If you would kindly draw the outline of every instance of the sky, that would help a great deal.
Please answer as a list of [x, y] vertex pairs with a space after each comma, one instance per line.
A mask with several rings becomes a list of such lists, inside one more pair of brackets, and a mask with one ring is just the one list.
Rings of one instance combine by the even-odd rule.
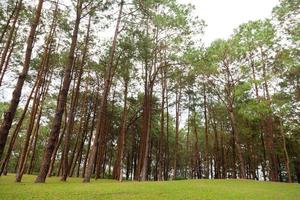
[[190, 3], [196, 6], [196, 13], [199, 17], [205, 21], [207, 25], [203, 38], [203, 42], [207, 45], [214, 40], [219, 38], [226, 39], [232, 34], [234, 29], [238, 27], [241, 24], [251, 20], [263, 19], [271, 16], [272, 8], [279, 4], [279, 0], [179, 0], [179, 2], [184, 3]]

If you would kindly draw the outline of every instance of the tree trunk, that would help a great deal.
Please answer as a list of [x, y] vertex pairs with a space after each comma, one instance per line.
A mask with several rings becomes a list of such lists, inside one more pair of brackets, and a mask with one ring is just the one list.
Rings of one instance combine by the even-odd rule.
[[167, 80], [166, 73], [166, 69], [161, 68], [161, 84], [162, 90], [161, 111], [160, 130], [159, 142], [158, 153], [158, 179], [159, 181], [163, 180], [163, 164], [164, 154], [163, 150], [164, 138], [164, 122], [165, 124], [164, 115], [165, 100], [166, 84], [166, 78]]
[[61, 144], [65, 133], [67, 121], [67, 112], [65, 108], [64, 115], [64, 126], [63, 130], [60, 135], [58, 141], [59, 142], [56, 142], [54, 150], [51, 156], [50, 166], [48, 172], [47, 171], [47, 176], [50, 177], [52, 176], [52, 173], [53, 171], [56, 158], [57, 152]]
[[287, 149], [286, 141], [283, 127], [283, 123], [281, 119], [280, 120], [280, 132], [282, 139], [282, 145], [284, 153], [285, 162], [286, 166], [286, 168], [288, 179], [287, 181], [290, 183], [292, 182], [290, 168], [290, 161]]
[[208, 153], [209, 155], [208, 133], [208, 127], [207, 110], [207, 101], [206, 90], [206, 86], [204, 85], [203, 93], [204, 101], [204, 111], [205, 127], [205, 169], [206, 167], [205, 172], [205, 178], [209, 179], [209, 158]]
[[[181, 88], [176, 88], [176, 100], [175, 104], [176, 108], [175, 127], [175, 141], [174, 156], [173, 171], [174, 169], [173, 179], [176, 179], [177, 173], [177, 161], [178, 157], [179, 139], [179, 125], [180, 111], [181, 93]], [[181, 87], [180, 85], [177, 87]]]
[[221, 145], [221, 155], [222, 171], [222, 178], [225, 179], [227, 178], [227, 172], [226, 161], [225, 154], [226, 156], [224, 145], [224, 138], [222, 128], [222, 124], [221, 127], [221, 137], [220, 141]]
[[18, 10], [20, 5], [21, 5], [22, 1], [22, 0], [19, 1], [21, 2], [17, 1], [16, 4], [13, 9], [12, 12], [8, 18], [5, 25], [2, 27], [2, 31], [0, 37], [0, 45], [3, 41], [3, 39], [6, 33], [8, 28], [9, 28], [9, 25], [12, 19], [18, 18], [18, 14], [15, 15], [16, 11]]
[[13, 41], [8, 54], [5, 61], [4, 67], [2, 73], [0, 72], [1, 75], [0, 80], [0, 86], [2, 85], [3, 79], [8, 67], [12, 53], [13, 53], [16, 43], [17, 34], [18, 30], [18, 26], [15, 31], [13, 39], [12, 39]]
[[169, 165], [170, 161], [169, 144], [169, 105], [168, 100], [169, 102], [168, 94], [168, 90], [167, 83], [169, 82], [166, 82], [166, 115], [167, 113], [166, 120], [166, 147], [165, 151], [166, 155], [165, 154], [166, 159], [164, 176], [164, 180], [168, 180], [169, 178]]
[[95, 97], [93, 113], [92, 123], [89, 136], [87, 148], [87, 152], [86, 152], [83, 168], [82, 177], [83, 179], [86, 173], [86, 170], [89, 156], [90, 152], [90, 148], [93, 135], [93, 131], [95, 126], [96, 112], [97, 114], [98, 104], [99, 94], [97, 93], [96, 97]]
[[[93, 144], [90, 156], [89, 156], [87, 168], [85, 172], [85, 176], [83, 182], [90, 182], [90, 178], [92, 174], [93, 169], [95, 160], [96, 160], [96, 156], [98, 145], [102, 145], [103, 146], [104, 132], [104, 125], [106, 117], [107, 109], [107, 102], [113, 76], [113, 64], [115, 53], [117, 43], [117, 39], [119, 34], [119, 28], [121, 20], [123, 9], [124, 0], [121, 0], [119, 12], [115, 30], [112, 46], [110, 52], [109, 59], [107, 67], [107, 71], [104, 85], [104, 89], [101, 101], [100, 108], [101, 109], [98, 113], [97, 118], [96, 132], [96, 136]], [[103, 163], [97, 163], [101, 165]], [[102, 159], [104, 158], [99, 158]]]
[[19, 76], [17, 82], [17, 83], [13, 92], [12, 99], [10, 105], [8, 109], [4, 114], [4, 118], [0, 129], [0, 158], [1, 160], [2, 156], [7, 139], [9, 131], [12, 125], [13, 120], [19, 103], [22, 90], [26, 77], [27, 76], [30, 64], [33, 45], [35, 35], [37, 26], [39, 22], [42, 8], [43, 4], [43, 0], [39, 0], [39, 2], [35, 13], [35, 17], [31, 26], [29, 34], [27, 41], [27, 47], [26, 47], [24, 63], [22, 71]]
[[215, 121], [215, 119], [211, 119], [213, 120], [212, 124], [213, 122], [213, 128], [215, 141], [214, 142], [215, 161], [215, 168], [214, 166], [215, 173], [215, 177], [216, 179], [220, 178], [220, 160], [219, 143], [219, 139], [218, 134], [217, 125]]
[[125, 82], [124, 88], [125, 86], [124, 97], [124, 105], [123, 112], [120, 125], [120, 133], [118, 138], [117, 149], [117, 155], [116, 160], [114, 165], [113, 174], [113, 178], [117, 180], [122, 181], [123, 174], [122, 171], [122, 163], [124, 151], [125, 141], [126, 128], [127, 112], [128, 108], [127, 107], [127, 103], [128, 85], [128, 78], [125, 78], [124, 82]]
[[35, 182], [38, 183], [44, 183], [50, 166], [51, 158], [56, 143], [60, 132], [62, 118], [66, 104], [69, 89], [71, 80], [71, 73], [74, 60], [74, 54], [77, 42], [77, 39], [81, 17], [82, 8], [82, 4], [81, 0], [78, 0], [77, 4], [76, 17], [75, 25], [72, 36], [72, 40], [67, 63], [64, 70], [64, 76], [62, 88], [59, 93], [59, 99], [57, 103], [57, 109], [56, 107], [55, 115], [48, 140], [45, 150], [39, 174]]
[[229, 115], [233, 131], [234, 138], [236, 151], [237, 151], [237, 155], [239, 159], [240, 165], [240, 177], [241, 179], [245, 179], [246, 178], [246, 174], [244, 161], [242, 152], [240, 146], [239, 133], [237, 127], [235, 116], [233, 111], [231, 107], [229, 110]]
[[[278, 179], [278, 168], [279, 170], [278, 163], [276, 157], [276, 155], [274, 143], [274, 139], [273, 120], [272, 113], [271, 113], [267, 115], [266, 129], [267, 127], [266, 138], [266, 148], [267, 146], [270, 162], [270, 166], [271, 170], [270, 175], [270, 179], [273, 181], [277, 181]], [[268, 100], [269, 104], [269, 108], [271, 108], [271, 100], [269, 92], [269, 88], [267, 78], [267, 74], [266, 64], [263, 51], [261, 48], [262, 65], [263, 73], [264, 87], [266, 94], [266, 99]]]
[[73, 104], [70, 109], [68, 119], [68, 123], [66, 133], [64, 137], [64, 150], [63, 155], [64, 153], [64, 158], [63, 162], [64, 168], [63, 175], [61, 179], [62, 181], [66, 181], [68, 175], [71, 168], [72, 162], [68, 163], [68, 157], [70, 145], [70, 142], [71, 132], [73, 132], [74, 120], [76, 114], [76, 110], [78, 102], [78, 99], [82, 77], [84, 65], [85, 65], [88, 48], [89, 38], [90, 32], [91, 16], [90, 14], [87, 30], [87, 34], [85, 40], [85, 44], [80, 65], [80, 68], [78, 74], [78, 78], [75, 91], [74, 96], [72, 100]]
[[193, 114], [193, 124], [195, 141], [193, 153], [193, 177], [201, 178], [201, 171], [200, 167], [201, 167], [200, 163], [200, 159], [199, 142], [198, 133], [196, 119], [196, 111], [194, 107]]
[[29, 144], [34, 126], [36, 118], [39, 108], [41, 104], [41, 98], [43, 94], [44, 90], [47, 86], [46, 81], [47, 74], [49, 73], [49, 62], [48, 64], [51, 49], [50, 48], [51, 43], [52, 45], [54, 30], [55, 32], [55, 25], [56, 27], [55, 20], [57, 11], [57, 7], [54, 13], [53, 20], [50, 29], [48, 38], [46, 40], [45, 48], [43, 56], [40, 65], [39, 70], [40, 70], [37, 77], [37, 87], [34, 98], [28, 126], [26, 131], [26, 135], [20, 159], [18, 165], [18, 169], [16, 175], [16, 182], [21, 182], [22, 177], [24, 172], [26, 161], [28, 157], [29, 153]]
[[[13, 39], [15, 32], [16, 24], [18, 20], [20, 12], [22, 8], [22, 0], [20, 0], [16, 8], [16, 14], [15, 14], [11, 28], [9, 32], [8, 38], [7, 38], [3, 52], [1, 52], [0, 69], [0, 73], [4, 74], [3, 73], [2, 71], [7, 55], [7, 54], [11, 45], [11, 43], [13, 40]], [[39, 15], [37, 21], [34, 22], [31, 27], [35, 29], [34, 24], [35, 23], [36, 23], [36, 27], [39, 22], [39, 17], [40, 17]], [[35, 30], [34, 30], [32, 39], [32, 43], [33, 43], [35, 32]], [[33, 45], [28, 43], [29, 39], [28, 37], [27, 45], [30, 46], [28, 45], [32, 46]], [[29, 60], [28, 62], [30, 62], [30, 57]], [[30, 56], [31, 58], [31, 54], [30, 52]], [[36, 14], [38, 14], [37, 11]], [[27, 75], [27, 72], [26, 73]]]
[[19, 132], [26, 114], [31, 100], [33, 94], [36, 89], [37, 83], [37, 79], [35, 83], [33, 86], [29, 95], [26, 103], [24, 107], [23, 111], [17, 124], [12, 134], [8, 149], [5, 157], [2, 161], [1, 164], [1, 168], [0, 175], [1, 175], [8, 164], [11, 154], [12, 151]]
[[[266, 164], [266, 150], [265, 145], [264, 134], [262, 130], [264, 129], [264, 123], [262, 119], [263, 117], [262, 113], [261, 115], [260, 124], [260, 134], [261, 140], [263, 151], [262, 164], [261, 162], [263, 177], [266, 182], [266, 176], [265, 172]], [[260, 102], [260, 100], [258, 86], [256, 76], [255, 67], [255, 63], [253, 59], [251, 57], [251, 61], [250, 65], [252, 70], [252, 76], [254, 83], [255, 89], [255, 93], [257, 102]]]

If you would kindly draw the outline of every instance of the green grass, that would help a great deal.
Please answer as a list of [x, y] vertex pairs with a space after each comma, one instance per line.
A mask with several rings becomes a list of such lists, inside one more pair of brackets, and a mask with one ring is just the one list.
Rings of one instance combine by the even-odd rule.
[[24, 175], [22, 183], [14, 183], [15, 176], [12, 174], [0, 177], [0, 200], [21, 200], [25, 199], [58, 200], [70, 199], [71, 200], [88, 200], [128, 199], [132, 200], [137, 199], [146, 200], [167, 199], [174, 200], [178, 199], [187, 200], [210, 200], [215, 199], [230, 200], [239, 199], [237, 200], [255, 199], [282, 200], [286, 199], [291, 200], [300, 200], [300, 185], [296, 184], [261, 182], [246, 180], [190, 180], [159, 182], [124, 182], [120, 183], [112, 180], [99, 180], [88, 183], [82, 183], [82, 179], [76, 178], [69, 178], [66, 183], [59, 181], [58, 177], [48, 178], [45, 184], [34, 184], [35, 176]]

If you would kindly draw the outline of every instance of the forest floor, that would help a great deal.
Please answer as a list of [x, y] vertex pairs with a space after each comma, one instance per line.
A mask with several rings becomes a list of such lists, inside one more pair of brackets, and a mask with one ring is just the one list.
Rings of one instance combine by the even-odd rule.
[[69, 178], [67, 182], [62, 182], [56, 177], [48, 178], [45, 184], [34, 184], [35, 176], [24, 175], [22, 183], [14, 183], [15, 175], [10, 173], [9, 175], [0, 177], [0, 200], [25, 200], [29, 199], [48, 200], [93, 200], [126, 199], [131, 200], [136, 199], [143, 200], [170, 199], [174, 200], [178, 199], [189, 200], [213, 200], [218, 199], [227, 200], [241, 199], [246, 200], [250, 199], [257, 200], [261, 199], [270, 200], [300, 200], [300, 184], [294, 184], [266, 182], [262, 182], [247, 180], [186, 180], [176, 181], [154, 182], [134, 182], [126, 181], [121, 183], [113, 180], [92, 180], [91, 183], [82, 183], [82, 179], [78, 178]]

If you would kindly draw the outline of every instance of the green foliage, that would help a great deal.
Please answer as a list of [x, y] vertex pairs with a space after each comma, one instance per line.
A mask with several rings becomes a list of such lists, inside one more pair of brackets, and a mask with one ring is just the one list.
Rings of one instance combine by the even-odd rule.
[[294, 43], [295, 42], [299, 41], [300, 37], [299, 36], [299, 26], [300, 28], [299, 21], [299, 16], [300, 12], [299, 9], [300, 5], [300, 1], [298, 0], [280, 0], [280, 4], [273, 9], [273, 13], [280, 23], [281, 27], [282, 28], [283, 28], [288, 35], [287, 39], [291, 39]]
[[262, 101], [257, 102], [257, 100], [249, 100], [239, 106], [239, 108], [238, 113], [244, 117], [249, 120], [253, 120], [258, 121], [262, 116], [266, 116], [266, 114], [271, 113], [271, 111], [268, 105], [269, 105], [269, 102], [265, 100], [260, 100]]

